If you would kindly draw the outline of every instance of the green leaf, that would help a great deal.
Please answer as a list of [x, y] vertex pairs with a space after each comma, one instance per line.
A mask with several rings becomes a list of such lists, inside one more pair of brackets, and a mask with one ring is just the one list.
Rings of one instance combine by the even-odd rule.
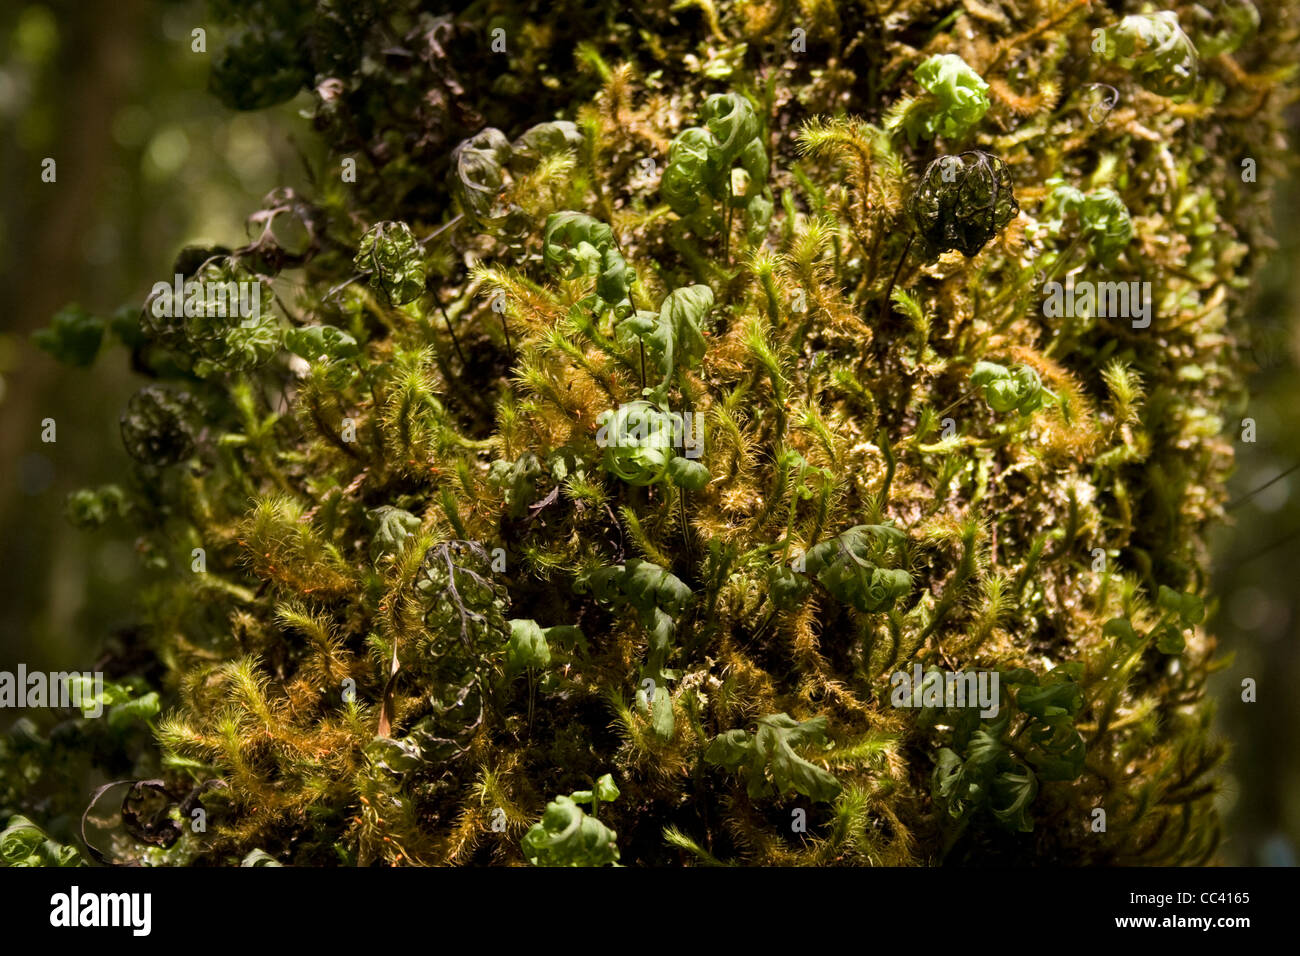
[[642, 486], [657, 484], [669, 478], [669, 467], [676, 457], [673, 449], [674, 421], [669, 415], [648, 401], [636, 401], [621, 405], [618, 409], [605, 411], [598, 415], [596, 443], [603, 448], [602, 465], [610, 474], [631, 485]]
[[396, 774], [403, 774], [416, 769], [425, 763], [425, 757], [415, 734], [413, 733], [404, 738], [398, 739], [386, 737], [376, 737], [365, 746], [364, 753], [375, 766]]
[[900, 550], [906, 538], [900, 530], [888, 525], [860, 525], [850, 529], [809, 549], [805, 557], [806, 571], [839, 600], [863, 612], [874, 613], [892, 609], [898, 599], [906, 596], [913, 589], [911, 576], [906, 570], [883, 567], [878, 563], [883, 561], [891, 550]]
[[672, 695], [667, 686], [671, 673], [657, 666], [662, 656], [652, 653], [650, 662], [641, 672], [641, 679], [649, 678], [653, 682], [654, 692], [652, 699], [645, 686], [638, 686], [635, 696], [635, 705], [638, 712], [649, 719], [653, 731], [660, 740], [665, 741], [671, 740], [675, 731], [675, 720]]
[[0, 866], [13, 867], [78, 867], [84, 865], [80, 855], [75, 847], [62, 845], [47, 836], [43, 830], [25, 816], [15, 814], [9, 818], [6, 828], [0, 832]]
[[35, 855], [46, 839], [44, 832], [27, 818], [20, 815], [11, 816], [5, 830], [0, 833], [0, 862], [7, 866], [29, 865], [24, 862]]
[[751, 735], [743, 729], [733, 729], [716, 736], [706, 749], [705, 760], [733, 772], [741, 769], [753, 758], [754, 754]]
[[695, 285], [676, 290], [665, 297], [658, 314], [640, 310], [620, 321], [615, 332], [624, 346], [637, 339], [643, 345], [651, 365], [658, 373], [662, 381], [651, 397], [665, 402], [673, 371], [698, 366], [706, 351], [703, 325], [714, 302], [712, 290], [706, 285]]
[[286, 349], [304, 359], [317, 362], [323, 358], [338, 361], [353, 359], [361, 352], [356, 341], [349, 333], [330, 325], [312, 325], [285, 331], [284, 340]]
[[698, 284], [674, 290], [666, 297], [660, 308], [660, 316], [663, 322], [672, 332], [676, 365], [681, 368], [692, 368], [698, 365], [703, 358], [706, 350], [706, 343], [703, 333], [704, 323], [714, 304], [714, 296], [710, 287]]
[[404, 305], [420, 297], [424, 292], [426, 277], [423, 262], [423, 251], [409, 226], [404, 223], [387, 221], [375, 224], [362, 237], [354, 263], [357, 269], [371, 274], [370, 287], [381, 292], [395, 305]]
[[957, 818], [964, 816], [968, 809], [965, 799], [967, 791], [962, 758], [954, 751], [947, 747], [939, 749], [931, 780], [931, 789], [950, 817]]
[[[668, 163], [661, 181], [661, 194], [674, 212], [685, 218], [712, 208], [705, 200], [706, 195], [715, 201], [729, 200], [734, 207], [744, 209], [750, 221], [750, 235], [759, 236], [765, 230], [773, 208], [771, 192], [768, 186], [769, 160], [759, 119], [748, 99], [736, 92], [710, 95], [700, 111], [705, 128], [693, 127], [682, 130], [670, 144]], [[732, 172], [738, 165], [746, 184], [742, 192], [734, 189]]]
[[1157, 633], [1156, 647], [1161, 653], [1173, 655], [1181, 654], [1185, 649], [1185, 639], [1181, 630], [1172, 624], [1159, 629]]
[[654, 702], [647, 701], [645, 688], [636, 688], [637, 711], [650, 716], [651, 726], [660, 740], [671, 740], [673, 733], [672, 695], [668, 691], [669, 672], [664, 669], [676, 630], [676, 617], [684, 611], [692, 596], [688, 587], [664, 568], [633, 557], [628, 563], [599, 568], [579, 577], [572, 586], [577, 593], [590, 593], [598, 602], [615, 608], [629, 606], [636, 610], [637, 620], [649, 638], [649, 650], [641, 675], [654, 681]]
[[769, 599], [778, 610], [791, 610], [801, 605], [811, 589], [811, 582], [805, 575], [783, 566], [772, 566], [767, 572]]
[[159, 282], [139, 320], [148, 338], [190, 363], [194, 373], [203, 378], [212, 378], [226, 373], [248, 371], [265, 363], [283, 347], [283, 334], [277, 317], [267, 303], [274, 294], [270, 285], [231, 256], [210, 257], [183, 286], [182, 296], [177, 298], [167, 284]]
[[825, 744], [826, 738], [826, 718], [820, 716], [801, 723], [783, 713], [759, 718], [755, 744], [756, 750], [767, 762], [778, 791], [783, 792], [792, 789], [815, 800], [829, 802], [839, 794], [841, 786], [833, 775], [799, 757], [794, 747]]
[[1046, 719], [1062, 715], [1074, 716], [1078, 713], [1083, 701], [1082, 691], [1073, 681], [1061, 680], [1034, 686], [1024, 686], [1019, 689], [1016, 696], [1016, 704], [1020, 710], [1032, 716]]
[[977, 363], [969, 378], [973, 386], [983, 387], [985, 400], [993, 411], [1001, 413], [1017, 411], [1022, 415], [1027, 415], [1042, 406], [1046, 393], [1037, 372], [1027, 365], [1019, 365], [1009, 368], [994, 363], [981, 361]]
[[594, 790], [575, 791], [571, 795], [572, 801], [585, 805], [593, 802], [600, 803], [614, 802], [620, 794], [611, 774], [607, 773], [597, 779]]
[[1033, 724], [1028, 737], [1031, 746], [1026, 756], [1043, 779], [1057, 781], [1069, 781], [1077, 779], [1083, 771], [1086, 757], [1086, 745], [1082, 736], [1075, 728], [1069, 715], [1060, 715]]
[[526, 859], [534, 866], [602, 866], [616, 863], [619, 858], [616, 833], [595, 818], [588, 816], [572, 798], [558, 795], [547, 807], [540, 822], [533, 825], [524, 837], [521, 844]]
[[778, 795], [793, 791], [820, 802], [831, 802], [840, 793], [841, 785], [833, 775], [799, 756], [794, 748], [824, 744], [826, 739], [826, 717], [819, 717], [801, 722], [782, 713], [758, 718], [756, 733], [752, 736], [742, 729], [731, 730], [714, 738], [704, 755], [706, 761], [733, 772], [744, 770], [748, 777], [747, 790], [751, 797], [758, 798], [770, 792], [765, 771]]
[[109, 727], [117, 731], [122, 731], [134, 724], [146, 724], [161, 712], [160, 698], [157, 692], [149, 692], [137, 698], [117, 704], [109, 708], [107, 715]]
[[649, 671], [658, 671], [666, 659], [675, 629], [674, 618], [683, 612], [691, 599], [693, 593], [680, 579], [658, 565], [639, 559], [630, 559], [624, 564], [600, 568], [579, 577], [574, 586], [578, 593], [590, 593], [598, 602], [617, 608], [629, 606], [636, 611], [639, 622], [649, 633], [650, 641]]
[[619, 316], [633, 312], [630, 296], [636, 276], [618, 249], [610, 226], [585, 214], [572, 211], [562, 211], [550, 215], [547, 220], [543, 242], [543, 260], [547, 268], [569, 280], [596, 277], [595, 294], [592, 304], [598, 307], [613, 307]]
[[510, 635], [506, 647], [505, 673], [508, 679], [528, 669], [545, 670], [551, 662], [551, 654], [544, 632], [535, 621], [526, 619], [515, 619], [510, 621]]
[[[751, 104], [743, 95], [736, 93], [712, 94], [702, 107], [701, 116], [716, 145], [710, 150], [708, 163], [711, 182], [721, 182], [752, 143], [758, 142], [761, 149], [760, 124]], [[761, 176], [754, 178], [767, 179], [766, 156], [764, 152]]]
[[93, 363], [99, 351], [103, 339], [105, 323], [78, 305], [73, 304], [64, 307], [52, 317], [48, 328], [35, 330], [31, 335], [33, 343], [59, 361], [77, 367], [86, 367]]
[[913, 77], [931, 96], [931, 101], [922, 101], [908, 113], [905, 128], [910, 140], [931, 139], [938, 135], [950, 138], [960, 138], [983, 117], [990, 107], [987, 83], [957, 54], [942, 54], [929, 57], [918, 66]]
[[1129, 244], [1134, 234], [1129, 210], [1119, 195], [1109, 188], [1101, 188], [1088, 193], [1084, 198], [1080, 214], [1081, 221], [1087, 230], [1092, 251], [1105, 262], [1113, 262], [1116, 254]]
[[620, 792], [614, 781], [612, 774], [606, 773], [597, 779], [595, 787], [595, 795], [598, 800], [603, 803], [613, 802], [620, 796]]
[[1103, 636], [1114, 638], [1118, 645], [1133, 648], [1141, 644], [1142, 640], [1128, 619], [1121, 617], [1115, 617], [1107, 621], [1103, 627]]
[[1085, 194], [1058, 177], [1047, 181], [1050, 191], [1043, 207], [1042, 217], [1051, 236], [1060, 236], [1067, 231], [1067, 220], [1077, 221], [1077, 227], [1087, 238], [1091, 251], [1106, 264], [1113, 264], [1117, 255], [1131, 242], [1133, 231], [1130, 213], [1122, 198], [1112, 189], [1103, 187]]
[[123, 490], [118, 485], [107, 485], [94, 489], [80, 489], [69, 494], [65, 502], [65, 515], [74, 526], [88, 530], [97, 529], [113, 518], [123, 517], [130, 513], [131, 507]]
[[707, 467], [700, 462], [682, 457], [675, 457], [670, 461], [667, 471], [668, 476], [675, 485], [689, 491], [699, 491], [705, 489], [712, 477]]
[[[1196, 45], [1201, 55], [1210, 60], [1221, 54], [1232, 54], [1257, 33], [1260, 22], [1260, 14], [1251, 0], [1232, 0], [1218, 6], [1214, 14], [1209, 14], [1201, 4], [1195, 7], [1192, 12], [1212, 19], [1206, 31], [1197, 30], [1198, 38]], [[1217, 26], [1217, 32], [1207, 32]]]
[[581, 628], [575, 625], [556, 625], [543, 629], [542, 633], [548, 645], [568, 650], [576, 650], [580, 648], [585, 652], [587, 647], [587, 641]]
[[242, 859], [240, 867], [282, 867], [283, 865], [273, 857], [262, 849], [258, 848], [251, 851]]
[[1158, 590], [1157, 602], [1158, 606], [1177, 615], [1181, 624], [1187, 629], [1203, 622], [1205, 613], [1203, 600], [1193, 593], [1185, 593], [1176, 591], [1162, 584]]
[[649, 368], [655, 371], [663, 381], [658, 391], [662, 399], [666, 400], [667, 387], [671, 380], [673, 368], [675, 337], [671, 326], [660, 313], [643, 310], [637, 310], [620, 321], [616, 327], [616, 336], [620, 344], [626, 347], [637, 341], [644, 347]]
[[1195, 46], [1182, 29], [1176, 12], [1166, 11], [1126, 16], [1116, 25], [1094, 34], [1094, 51], [1134, 73], [1139, 82], [1150, 91], [1165, 97], [1185, 97], [1195, 90], [1199, 73], [1199, 58]]
[[699, 208], [708, 190], [710, 152], [716, 148], [716, 140], [708, 130], [696, 127], [690, 127], [681, 131], [670, 144], [667, 164], [661, 180], [660, 188], [661, 194], [672, 210], [680, 216], [689, 216]]
[[541, 123], [530, 128], [515, 140], [512, 146], [511, 164], [531, 166], [545, 156], [568, 150], [579, 150], [584, 142], [584, 135], [577, 125], [570, 121], [561, 120]]
[[472, 223], [480, 228], [487, 228], [504, 219], [506, 212], [497, 208], [497, 199], [504, 183], [504, 169], [512, 154], [511, 144], [499, 129], [487, 127], [474, 136], [460, 143], [453, 151], [451, 156], [453, 175], [451, 186], [452, 195], [458, 200], [461, 210]]
[[368, 511], [369, 517], [377, 523], [377, 528], [371, 540], [370, 555], [372, 563], [378, 565], [383, 558], [399, 556], [407, 544], [417, 535], [421, 524], [420, 519], [407, 511], [389, 506], [381, 506]]
[[[1073, 781], [1083, 772], [1087, 744], [1073, 723], [1083, 704], [1083, 693], [1076, 683], [1082, 673], [1081, 667], [1063, 664], [1041, 679], [1029, 669], [1019, 668], [1001, 673], [1000, 685], [1017, 688], [1013, 698], [1004, 693], [999, 715], [979, 722], [970, 710], [961, 711], [953, 722], [953, 748], [942, 748], [937, 754], [931, 785], [937, 801], [950, 817], [964, 825], [977, 812], [988, 811], [1001, 825], [1023, 833], [1034, 829], [1029, 811], [1038, 791], [1038, 780]], [[1016, 726], [1014, 740], [1009, 731]]]
[[1010, 372], [1006, 367], [999, 364], [986, 361], [978, 361], [975, 366], [970, 376], [971, 384], [978, 386], [985, 386], [994, 382], [1004, 380], [1010, 377]]
[[[74, 698], [79, 701], [83, 716], [93, 717], [115, 706], [125, 704], [132, 701], [136, 694], [126, 685], [104, 681], [99, 687], [92, 678], [75, 672], [69, 680], [69, 693], [79, 695]], [[150, 704], [146, 702], [141, 712], [147, 714]], [[157, 705], [157, 695], [152, 693], [152, 701], [153, 705]]]
[[526, 452], [514, 462], [502, 460], [493, 461], [489, 468], [488, 483], [501, 491], [511, 518], [521, 518], [526, 514], [529, 506], [537, 499], [537, 481], [544, 473], [542, 463], [534, 452]]
[[1156, 630], [1156, 646], [1161, 653], [1172, 654], [1180, 654], [1185, 648], [1184, 632], [1203, 622], [1205, 614], [1204, 602], [1197, 594], [1180, 592], [1161, 584], [1158, 590], [1157, 605], [1170, 614], [1174, 615], [1174, 620], [1168, 620]]
[[1031, 832], [1034, 825], [1027, 812], [1038, 792], [1037, 778], [1031, 769], [1019, 763], [1013, 769], [1006, 770], [994, 777], [991, 788], [989, 804], [994, 816], [1008, 828], [1021, 832]]

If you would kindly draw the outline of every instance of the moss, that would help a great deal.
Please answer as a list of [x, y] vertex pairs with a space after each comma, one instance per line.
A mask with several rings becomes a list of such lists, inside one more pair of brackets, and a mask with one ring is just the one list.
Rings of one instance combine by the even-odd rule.
[[[287, 66], [265, 10], [250, 6], [248, 35], [213, 83], [241, 108], [315, 85], [317, 125], [337, 154], [358, 160], [354, 184], [323, 168], [314, 197], [272, 197], [261, 217], [305, 224], [309, 247], [287, 256], [271, 234], [233, 253], [222, 274], [255, 273], [275, 291], [282, 348], [269, 357], [205, 317], [146, 332], [135, 362], [177, 381], [144, 391], [123, 426], [140, 462], [121, 512], [161, 566], [132, 649], [147, 647], [167, 711], [155, 734], [175, 802], [207, 779], [211, 824], [155, 861], [236, 862], [259, 849], [286, 863], [521, 863], [561, 820], [590, 846], [546, 843], [550, 862], [857, 864], [964, 862], [1179, 863], [1210, 859], [1219, 837], [1206, 676], [1219, 665], [1203, 609], [1206, 528], [1220, 519], [1233, 448], [1224, 423], [1242, 393], [1238, 338], [1249, 281], [1268, 245], [1268, 182], [1282, 163], [1281, 115], [1296, 38], [1293, 4], [1269, 4], [1254, 41], [1177, 4], [1150, 29], [1180, 31], [1177, 63], [1143, 56], [1140, 25], [1083, 2], [964, 5], [817, 3], [483, 5], [440, 19], [393, 2], [302, 5], [295, 26], [316, 38]], [[899, 677], [934, 670], [999, 676], [997, 714], [899, 695]], [[573, 802], [610, 774], [620, 795], [590, 818]], [[10, 742], [5, 808], [28, 811]], [[976, 97], [947, 95], [925, 63], [944, 65]], [[1072, 307], [1053, 315], [1043, 302], [1068, 276]], [[1188, 45], [1212, 41], [1216, 55], [1198, 58], [1188, 87]]]

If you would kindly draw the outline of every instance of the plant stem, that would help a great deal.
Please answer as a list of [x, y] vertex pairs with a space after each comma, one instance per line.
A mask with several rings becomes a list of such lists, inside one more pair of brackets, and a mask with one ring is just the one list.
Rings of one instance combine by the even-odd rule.
[[446, 324], [457, 355], [463, 367], [467, 368], [467, 364], [453, 326], [447, 313], [440, 300], [437, 305], [439, 311], [442, 315]]
[[687, 501], [685, 488], [679, 488], [679, 513], [681, 529], [683, 535], [683, 539], [688, 566], [693, 561], [692, 550], [689, 532], [689, 528], [686, 516], [686, 507]]
[[1086, 236], [1086, 232], [1079, 232], [1072, 239], [1060, 256], [1053, 264], [1051, 269], [1043, 281], [1044, 285], [1055, 280], [1060, 273], [1064, 264], [1072, 258], [1074, 252]]
[[880, 497], [880, 506], [882, 513], [887, 506], [891, 487], [896, 468], [896, 457], [888, 438], [886, 430], [882, 428], [878, 433], [877, 442], [886, 460], [886, 474], [882, 486]]
[[513, 362], [514, 353], [507, 322], [506, 316], [504, 312], [501, 313], [501, 321], [506, 343], [508, 355]]
[[1225, 507], [1226, 511], [1234, 509], [1283, 478], [1300, 468], [1300, 463], [1297, 463], [1252, 490], [1234, 501], [1228, 503]]
[[730, 268], [732, 264], [731, 260], [730, 245], [732, 226], [733, 209], [732, 202], [733, 197], [730, 177], [728, 177], [727, 186], [727, 202], [726, 224], [724, 238], [724, 256], [727, 267]]
[[942, 422], [943, 417], [958, 407], [976, 393], [978, 386], [967, 390], [966, 392], [944, 409], [938, 413], [937, 417]]
[[909, 237], [905, 245], [885, 293], [882, 303], [880, 318], [881, 325], [888, 319], [892, 292], [917, 234], [913, 232]]
[[533, 723], [536, 683], [536, 677], [534, 668], [528, 667], [528, 688], [529, 692], [528, 711], [528, 738], [531, 739], [531, 732]]
[[[999, 314], [1004, 304], [1011, 303], [1011, 309], [1006, 316], [999, 315], [999, 321], [993, 328], [994, 334], [1001, 334], [1016, 319], [1018, 312], [1015, 306], [1024, 294], [1024, 290], [1019, 288], [1019, 283], [1013, 283], [1007, 290], [993, 300], [984, 310], [989, 315]], [[1082, 232], [1075, 235], [1053, 264], [1052, 269], [1043, 277], [1042, 286], [1054, 281], [1086, 235]], [[987, 340], [988, 332], [983, 339]]]

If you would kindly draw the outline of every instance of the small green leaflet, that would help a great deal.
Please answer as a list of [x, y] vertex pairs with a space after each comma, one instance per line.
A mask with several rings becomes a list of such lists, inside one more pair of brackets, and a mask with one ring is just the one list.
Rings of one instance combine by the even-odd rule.
[[826, 742], [826, 718], [821, 716], [800, 722], [783, 713], [759, 717], [754, 735], [742, 729], [733, 729], [714, 738], [705, 753], [705, 760], [733, 772], [744, 772], [747, 778], [747, 792], [754, 798], [770, 795], [774, 786], [777, 795], [793, 791], [820, 802], [830, 802], [840, 793], [841, 785], [833, 775], [799, 756], [795, 747], [821, 745]]

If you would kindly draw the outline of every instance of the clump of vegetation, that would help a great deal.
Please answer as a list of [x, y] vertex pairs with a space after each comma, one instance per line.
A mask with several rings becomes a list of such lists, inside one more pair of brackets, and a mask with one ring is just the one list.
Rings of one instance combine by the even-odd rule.
[[[79, 524], [132, 521], [157, 582], [141, 597], [142, 626], [115, 655], [162, 707], [100, 740], [125, 779], [156, 777], [163, 818], [203, 805], [208, 823], [161, 847], [137, 825], [114, 853], [151, 863], [917, 864], [941, 862], [1170, 863], [1208, 860], [1218, 839], [1206, 676], [1219, 665], [1204, 620], [1205, 530], [1221, 516], [1241, 374], [1238, 343], [1245, 288], [1267, 242], [1267, 187], [1285, 148], [1278, 129], [1297, 47], [1292, 4], [1255, 5], [1256, 17], [1208, 26], [1185, 5], [1124, 17], [1088, 2], [933, 4], [641, 4], [496, 5], [440, 18], [391, 2], [218, 5], [245, 25], [213, 73], [213, 89], [237, 109], [259, 108], [312, 88], [318, 127], [357, 181], [322, 167], [315, 196], [269, 196], [258, 242], [235, 250], [186, 250], [176, 272], [263, 284], [257, 315], [109, 324], [63, 312], [39, 344], [82, 366], [114, 329], [152, 379], [122, 417], [136, 471], [118, 487], [80, 493], [69, 504]], [[32, 822], [41, 777], [104, 734], [83, 718], [46, 736], [26, 725], [1, 745], [7, 862], [71, 857]], [[1042, 284], [1071, 272], [1095, 281], [1151, 282], [1155, 306], [1147, 328], [1100, 309], [1059, 319], [1044, 315]], [[907, 709], [891, 702], [891, 674], [914, 667], [999, 674], [997, 716], [942, 700]], [[74, 819], [87, 795], [63, 792], [44, 811]], [[1118, 106], [1096, 119], [1096, 86], [1118, 90]], [[307, 244], [289, 250], [276, 230], [294, 225]]]

